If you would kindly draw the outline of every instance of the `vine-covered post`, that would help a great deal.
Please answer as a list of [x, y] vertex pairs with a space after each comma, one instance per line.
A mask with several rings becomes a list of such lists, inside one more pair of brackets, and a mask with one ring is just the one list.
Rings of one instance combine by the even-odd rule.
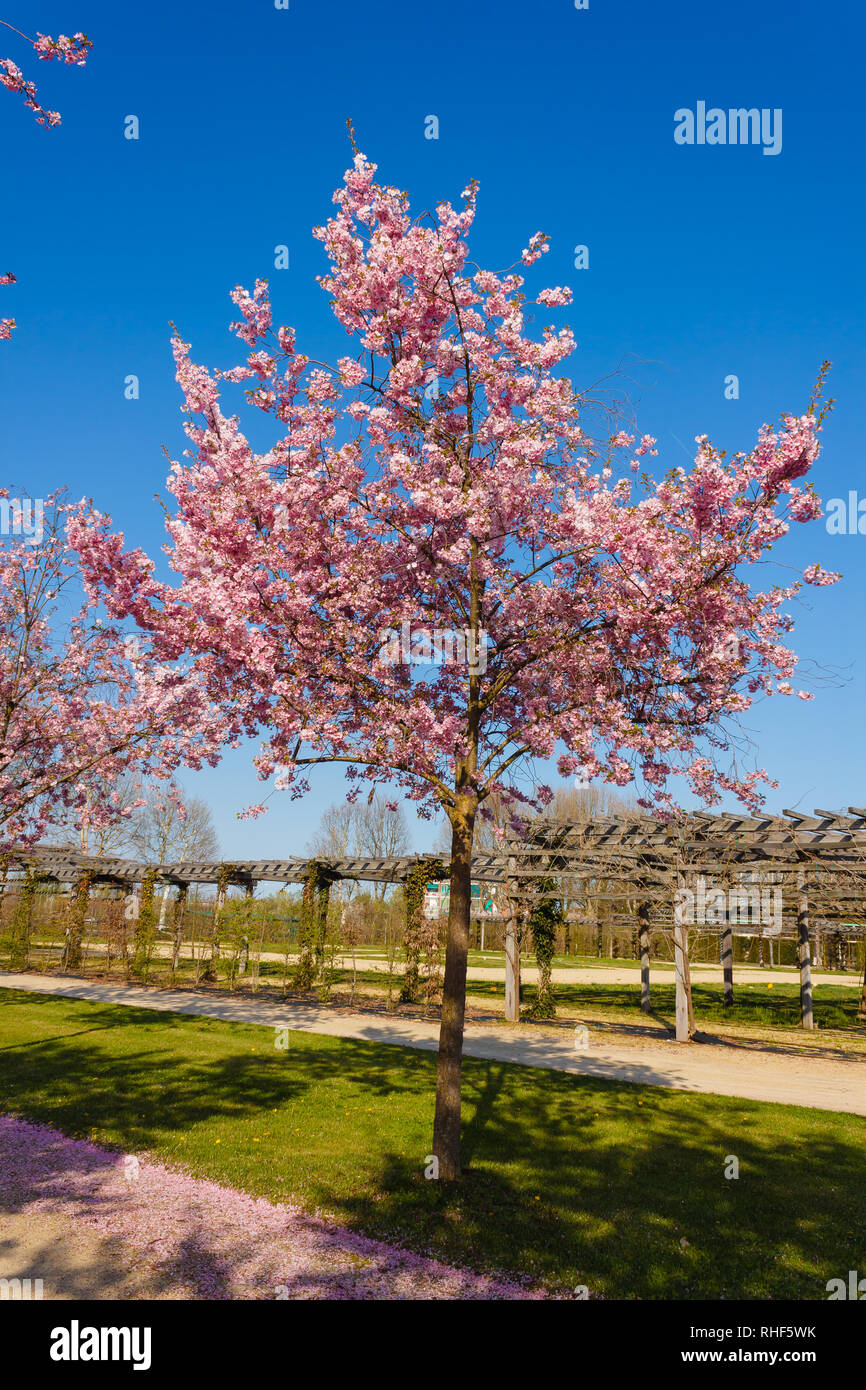
[[531, 1017], [543, 1020], [557, 1016], [552, 983], [552, 966], [558, 929], [563, 919], [562, 902], [553, 895], [555, 886], [552, 880], [542, 880], [538, 890], [538, 896], [529, 916], [529, 921], [538, 971], [538, 979], [536, 1001], [530, 1012]]
[[798, 956], [800, 975], [801, 1024], [803, 1028], [811, 1031], [814, 1027], [811, 970], [811, 945], [809, 933], [809, 904], [805, 870], [799, 869], [797, 877], [798, 911], [797, 915], [798, 931]]
[[136, 979], [146, 984], [152, 954], [156, 916], [154, 903], [156, 874], [155, 869], [148, 869], [143, 877], [141, 899], [133, 939], [133, 957], [130, 974]]
[[10, 970], [25, 970], [29, 964], [29, 957], [33, 902], [37, 885], [37, 876], [29, 866], [25, 872], [11, 922], [11, 937]]
[[321, 972], [323, 967], [327, 937], [331, 888], [336, 876], [320, 865], [316, 883], [315, 902], [315, 960], [316, 978]]
[[184, 882], [179, 884], [173, 912], [173, 937], [171, 970], [173, 978], [176, 973], [180, 953], [184, 920], [189, 884]]
[[420, 1004], [422, 996], [421, 960], [431, 956], [431, 945], [438, 944], [438, 918], [433, 922], [425, 917], [424, 904], [426, 884], [431, 880], [439, 882], [446, 876], [440, 860], [433, 859], [416, 863], [408, 872], [404, 880], [405, 914], [404, 946], [405, 956], [405, 968], [399, 999], [400, 1003]]
[[8, 878], [8, 874], [11, 861], [11, 856], [7, 850], [0, 854], [0, 907], [2, 907], [3, 898], [6, 890]]
[[293, 977], [293, 984], [296, 989], [306, 990], [311, 988], [319, 972], [324, 956], [330, 889], [334, 876], [327, 868], [316, 860], [311, 860], [305, 876], [300, 910], [299, 933], [299, 954]]
[[83, 962], [83, 948], [82, 943], [88, 908], [89, 898], [93, 877], [92, 871], [86, 870], [79, 875], [75, 884], [68, 924], [66, 942], [63, 955], [63, 969], [68, 970], [81, 969]]
[[638, 941], [640, 965], [640, 978], [641, 986], [640, 1007], [645, 1012], [649, 1012], [651, 1007], [650, 996], [650, 907], [648, 902], [641, 902], [638, 906], [637, 912], [638, 926]]

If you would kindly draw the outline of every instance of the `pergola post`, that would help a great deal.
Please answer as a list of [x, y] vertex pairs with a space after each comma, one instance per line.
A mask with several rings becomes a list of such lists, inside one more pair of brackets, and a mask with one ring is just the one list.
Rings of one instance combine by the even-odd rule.
[[302, 990], [310, 989], [320, 972], [324, 959], [330, 892], [335, 876], [324, 863], [311, 859], [304, 879], [299, 936], [299, 955], [294, 974], [294, 988]]
[[[517, 897], [517, 885], [513, 879], [509, 878], [507, 886], [508, 915], [506, 921], [505, 948], [505, 1017], [507, 1022], [519, 1022], [520, 1014], [520, 954], [518, 928], [520, 908]], [[513, 860], [509, 860], [509, 869], [513, 868]]]
[[220, 926], [227, 895], [227, 889], [232, 877], [231, 868], [225, 864], [220, 864], [217, 876], [217, 890], [210, 934], [209, 955], [203, 962], [204, 968], [200, 976], [201, 981], [207, 983], [216, 983], [218, 979], [218, 964], [220, 957]]
[[644, 1012], [649, 1012], [651, 1007], [650, 1000], [650, 910], [648, 902], [641, 902], [638, 907], [637, 915], [638, 919], [638, 937], [640, 964], [641, 993], [640, 1006]]
[[143, 876], [141, 900], [133, 937], [133, 960], [131, 966], [131, 975], [146, 984], [153, 950], [154, 924], [154, 904], [155, 870], [149, 868]]
[[723, 973], [724, 1007], [729, 1008], [733, 1006], [734, 1000], [733, 975], [733, 934], [728, 910], [726, 915], [720, 938], [720, 956]]
[[[690, 978], [688, 958], [688, 926], [685, 920], [685, 905], [681, 900], [674, 903], [675, 992], [676, 1032], [676, 1040], [681, 1043], [690, 1041], [692, 1023], [691, 1019]], [[681, 891], [685, 889], [685, 876], [678, 875], [678, 886]]]
[[186, 903], [189, 887], [189, 883], [181, 883], [178, 887], [178, 893], [175, 901], [173, 915], [173, 932], [172, 963], [171, 967], [172, 975], [176, 973], [180, 952]]
[[797, 919], [798, 929], [798, 955], [800, 974], [800, 988], [801, 1022], [804, 1029], [814, 1029], [811, 968], [811, 946], [809, 934], [809, 903], [806, 885], [806, 872], [801, 868], [797, 875], [798, 907]]
[[[405, 914], [404, 941], [405, 967], [399, 998], [400, 1003], [419, 1004], [422, 1000], [424, 982], [421, 975], [422, 956], [428, 964], [438, 944], [439, 930], [439, 918], [428, 919], [425, 914], [426, 883], [432, 879], [439, 885], [443, 881], [441, 864], [433, 858], [416, 863], [407, 873], [404, 880]], [[440, 894], [437, 906], [441, 907], [442, 898]]]
[[83, 950], [82, 941], [87, 914], [91, 886], [93, 875], [91, 871], [86, 870], [78, 876], [75, 885], [69, 923], [63, 955], [63, 970], [80, 969], [83, 963]]
[[11, 926], [11, 940], [10, 969], [14, 971], [29, 967], [29, 961], [33, 903], [37, 885], [37, 876], [29, 866], [25, 871], [24, 877], [20, 887], [18, 900], [15, 906]]
[[168, 907], [168, 903], [171, 890], [171, 882], [166, 882], [163, 887], [158, 925], [158, 929], [161, 930], [165, 927]]
[[[242, 936], [239, 954], [239, 964], [238, 973], [242, 976], [246, 974], [249, 962], [249, 936], [246, 931]], [[255, 882], [251, 878], [247, 883], [245, 889], [245, 896], [247, 900], [253, 899], [255, 892]]]

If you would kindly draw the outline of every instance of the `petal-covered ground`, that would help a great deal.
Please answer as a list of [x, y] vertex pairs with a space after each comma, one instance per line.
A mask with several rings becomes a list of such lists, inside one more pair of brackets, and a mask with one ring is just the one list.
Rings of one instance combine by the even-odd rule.
[[106, 1250], [125, 1250], [153, 1296], [208, 1299], [520, 1299], [546, 1297], [544, 1292], [511, 1282], [483, 1277], [354, 1233], [282, 1204], [278, 1205], [133, 1155], [121, 1155], [17, 1118], [0, 1115], [0, 1248], [5, 1213], [38, 1224], [42, 1217], [55, 1233], [59, 1217], [103, 1240]]

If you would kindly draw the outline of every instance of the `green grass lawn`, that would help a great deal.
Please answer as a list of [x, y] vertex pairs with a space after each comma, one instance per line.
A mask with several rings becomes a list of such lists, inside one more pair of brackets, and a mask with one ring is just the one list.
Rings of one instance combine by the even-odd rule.
[[[800, 1028], [800, 1003], [798, 986], [791, 984], [773, 984], [735, 985], [735, 1006], [726, 1010], [721, 985], [692, 982], [692, 992], [696, 1026], [724, 1023], [735, 1027], [742, 1025], [788, 1028]], [[554, 984], [556, 1004], [569, 1012], [592, 1011], [624, 1019], [641, 1015], [639, 983], [632, 984]], [[857, 1020], [860, 993], [855, 988], [834, 986], [816, 986], [813, 991], [813, 1009], [816, 1026], [825, 1029], [857, 1029], [866, 1035], [866, 1027]], [[673, 1028], [675, 1019], [675, 984], [653, 981], [651, 987], [652, 1014]], [[475, 998], [503, 999], [503, 988], [492, 989], [490, 983], [469, 980], [466, 993]], [[521, 992], [522, 1003], [528, 1008], [535, 1002], [537, 991], [534, 985], [524, 985]]]
[[[277, 1051], [270, 1029], [2, 990], [0, 994], [0, 1109], [54, 1125], [65, 1132], [141, 1153], [276, 1201], [292, 1196], [307, 1209], [319, 1209], [356, 1228], [472, 1268], [511, 1271], [569, 1289], [580, 1283], [609, 1298], [826, 1298], [826, 1280], [866, 1266], [866, 1118], [576, 1077], [473, 1059], [465, 1062], [464, 1182], [454, 1190], [422, 1177], [432, 1124], [435, 1057], [405, 1049], [292, 1032], [288, 1051]], [[726, 1181], [723, 1168], [730, 1153], [740, 1160], [740, 1179]]]

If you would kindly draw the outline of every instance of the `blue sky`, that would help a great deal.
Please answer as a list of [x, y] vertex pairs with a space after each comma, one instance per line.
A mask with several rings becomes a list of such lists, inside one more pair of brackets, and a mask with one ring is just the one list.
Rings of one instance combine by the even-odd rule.
[[[38, 497], [66, 484], [74, 496], [90, 495], [132, 542], [156, 553], [164, 537], [154, 494], [164, 486], [163, 445], [176, 457], [184, 445], [169, 346], [169, 321], [176, 322], [198, 361], [225, 366], [234, 360], [229, 289], [261, 274], [271, 280], [277, 319], [295, 325], [305, 352], [332, 356], [345, 342], [313, 277], [324, 269], [323, 249], [311, 237], [348, 162], [346, 117], [384, 180], [409, 190], [416, 211], [457, 195], [471, 176], [482, 181], [472, 256], [495, 269], [510, 264], [537, 228], [552, 236], [541, 283], [573, 285], [576, 303], [567, 313], [580, 347], [568, 366], [577, 383], [592, 383], [628, 359], [636, 362], [629, 387], [640, 430], [659, 436], [660, 464], [680, 464], [698, 432], [728, 449], [749, 448], [762, 421], [805, 409], [820, 363], [832, 359], [831, 394], [837, 398], [815, 479], [822, 498], [865, 496], [863, 20], [851, 2], [815, 5], [737, 0], [711, 8], [688, 1], [592, 0], [584, 12], [567, 0], [347, 4], [294, 0], [282, 11], [267, 0], [184, 0], [183, 5], [121, 6], [101, 0], [0, 0], [0, 17], [27, 32], [87, 32], [95, 47], [85, 69], [41, 63], [9, 33], [0, 43], [64, 120], [57, 131], [38, 128], [18, 96], [0, 91], [4, 203], [0, 268], [19, 277], [0, 305], [20, 326], [0, 353], [2, 478]], [[846, 576], [835, 589], [807, 590], [794, 645], [803, 658], [839, 673], [811, 704], [780, 698], [754, 709], [748, 721], [762, 763], [781, 782], [768, 807], [864, 804], [864, 535], [831, 536], [819, 521], [786, 540], [776, 554], [782, 566], [817, 562]], [[298, 851], [324, 806], [343, 795], [341, 772], [324, 769], [305, 803], [274, 799], [267, 818], [239, 824], [234, 812], [261, 794], [245, 754], [236, 753], [217, 770], [183, 778], [186, 786], [211, 800], [227, 857]], [[783, 110], [783, 149], [770, 157], [758, 146], [679, 146], [674, 141], [674, 111], [706, 105]], [[273, 270], [274, 246], [290, 247], [290, 270]], [[589, 246], [589, 270], [574, 270], [574, 247]], [[124, 399], [124, 377], [139, 376], [140, 399]], [[124, 118], [139, 117], [140, 139], [124, 139]], [[425, 117], [438, 116], [439, 140], [424, 139]], [[724, 399], [729, 374], [739, 377], [739, 399]], [[415, 843], [422, 849], [432, 832], [421, 825]]]

